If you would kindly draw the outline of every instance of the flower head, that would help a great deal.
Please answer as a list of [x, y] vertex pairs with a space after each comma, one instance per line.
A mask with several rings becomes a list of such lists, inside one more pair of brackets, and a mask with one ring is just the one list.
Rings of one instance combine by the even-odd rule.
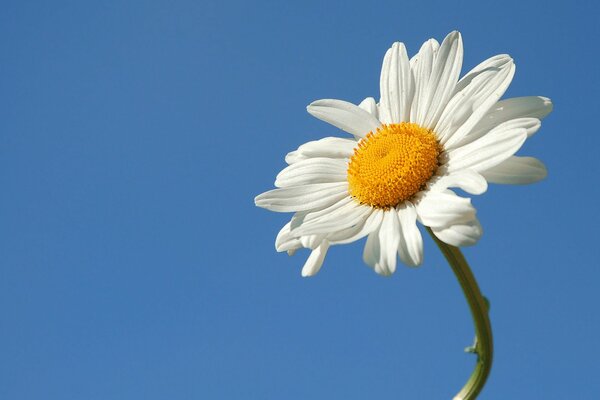
[[302, 270], [303, 277], [318, 273], [330, 245], [349, 243], [367, 236], [363, 255], [364, 261], [378, 273], [388, 275], [396, 271], [397, 255], [408, 266], [419, 266], [423, 259], [423, 241], [416, 221], [426, 226], [442, 241], [454, 246], [468, 246], [476, 243], [483, 233], [470, 199], [459, 196], [450, 188], [458, 188], [470, 194], [484, 194], [488, 183], [519, 184], [533, 183], [546, 177], [545, 166], [535, 158], [514, 156], [524, 142], [540, 128], [540, 121], [553, 109], [550, 99], [534, 96], [500, 100], [513, 78], [516, 66], [509, 55], [498, 55], [485, 60], [460, 79], [463, 51], [461, 35], [452, 31], [440, 45], [435, 39], [428, 40], [414, 57], [409, 60], [404, 44], [397, 42], [386, 52], [381, 73], [379, 103], [370, 97], [357, 105], [339, 100], [318, 100], [306, 108], [310, 114], [351, 134], [349, 138], [328, 137], [303, 144], [284, 158], [289, 165], [277, 175], [275, 189], [256, 196], [255, 205], [274, 211], [296, 213], [277, 235], [276, 249], [293, 254], [299, 247], [312, 250]]

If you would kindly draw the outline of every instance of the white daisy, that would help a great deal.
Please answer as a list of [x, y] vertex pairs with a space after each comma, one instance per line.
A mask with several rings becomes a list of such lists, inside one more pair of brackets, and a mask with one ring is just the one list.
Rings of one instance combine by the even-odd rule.
[[286, 156], [287, 167], [277, 175], [275, 189], [256, 196], [255, 205], [277, 212], [296, 212], [276, 238], [276, 249], [293, 254], [299, 247], [313, 250], [301, 271], [304, 277], [318, 273], [330, 245], [349, 243], [367, 236], [363, 258], [378, 274], [389, 275], [395, 271], [397, 256], [408, 266], [418, 266], [423, 261], [423, 240], [416, 221], [426, 226], [441, 240], [453, 246], [468, 246], [476, 243], [483, 233], [470, 199], [459, 196], [449, 188], [458, 188], [470, 194], [481, 194], [486, 191], [488, 183], [523, 184], [536, 182], [546, 176], [546, 167], [536, 158], [514, 156], [526, 139], [540, 129], [540, 120], [552, 110], [552, 101], [543, 97], [522, 97], [498, 101], [510, 84], [515, 71], [513, 60], [507, 55], [497, 55], [481, 63], [459, 80], [463, 54], [461, 33], [451, 32], [440, 45], [434, 38], [427, 41], [413, 58], [409, 59], [403, 43], [396, 42], [385, 54], [381, 74], [379, 104], [370, 96], [358, 105], [331, 99], [315, 101], [306, 108], [310, 114], [353, 135], [348, 138], [329, 137], [306, 143]]

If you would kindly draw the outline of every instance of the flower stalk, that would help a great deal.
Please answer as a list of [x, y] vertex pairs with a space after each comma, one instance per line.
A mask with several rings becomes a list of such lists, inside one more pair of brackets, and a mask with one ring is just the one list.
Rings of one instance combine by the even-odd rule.
[[475, 328], [476, 337], [473, 346], [465, 350], [477, 354], [477, 362], [474, 370], [469, 379], [460, 391], [454, 398], [454, 400], [475, 400], [485, 384], [491, 369], [493, 358], [493, 342], [491, 324], [489, 318], [489, 305], [487, 299], [482, 295], [475, 278], [469, 267], [467, 262], [459, 248], [447, 244], [439, 240], [433, 233], [430, 228], [426, 228], [442, 252], [452, 269], [459, 282], [470, 308]]

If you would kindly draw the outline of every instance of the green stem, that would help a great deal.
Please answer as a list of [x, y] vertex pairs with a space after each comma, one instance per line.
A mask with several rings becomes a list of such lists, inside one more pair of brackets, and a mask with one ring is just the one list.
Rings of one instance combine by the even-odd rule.
[[472, 400], [476, 398], [482, 389], [486, 381], [491, 369], [493, 357], [493, 343], [491, 326], [488, 313], [489, 307], [487, 300], [481, 293], [476, 280], [470, 269], [468, 264], [459, 248], [447, 244], [439, 240], [428, 227], [427, 229], [449, 263], [453, 271], [459, 282], [470, 308], [475, 327], [476, 338], [474, 346], [468, 350], [477, 354], [477, 362], [474, 370], [469, 379], [458, 394], [454, 398], [454, 400]]

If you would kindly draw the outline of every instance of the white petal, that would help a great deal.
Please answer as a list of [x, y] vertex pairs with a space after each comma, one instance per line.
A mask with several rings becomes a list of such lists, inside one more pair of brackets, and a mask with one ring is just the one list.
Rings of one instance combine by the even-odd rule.
[[353, 155], [353, 151], [357, 144], [356, 140], [333, 137], [327, 137], [319, 140], [308, 142], [302, 145], [296, 150], [287, 154], [285, 160], [289, 165], [309, 158], [321, 157], [345, 159], [350, 157]]
[[300, 161], [289, 166], [284, 169], [276, 176], [275, 187], [288, 187], [315, 183], [338, 182], [346, 181], [347, 177], [347, 161], [339, 159], [322, 158], [312, 158]]
[[[502, 123], [505, 129], [512, 128], [524, 128], [528, 137], [530, 137], [539, 130], [541, 126], [541, 122], [539, 119], [531, 117], [521, 117], [504, 121]], [[479, 123], [472, 131], [458, 142], [454, 147], [458, 148], [466, 145], [486, 135], [492, 130], [501, 125], [497, 124], [493, 126], [489, 125], [481, 126], [481, 128]]]
[[398, 252], [401, 261], [407, 265], [413, 267], [420, 265], [423, 260], [423, 242], [421, 234], [416, 224], [417, 214], [414, 205], [408, 201], [397, 207], [398, 217], [400, 224], [400, 238]]
[[482, 228], [479, 222], [476, 218], [474, 218], [462, 224], [458, 224], [447, 227], [437, 228], [432, 228], [433, 233], [441, 240], [446, 243], [457, 247], [474, 245], [480, 238], [483, 232]]
[[380, 106], [381, 115], [384, 123], [397, 123], [408, 120], [410, 116], [410, 108], [414, 92], [414, 84], [406, 49], [403, 43], [395, 42], [385, 55], [381, 73], [380, 84], [381, 95]]
[[435, 53], [439, 48], [439, 43], [434, 39], [428, 39], [422, 46], [418, 53], [411, 60], [411, 69], [413, 72], [415, 84], [415, 91], [411, 111], [410, 120], [414, 122], [423, 121], [427, 108], [429, 100], [428, 93], [428, 85], [431, 75], [433, 69]]
[[303, 222], [300, 226], [292, 229], [292, 234], [297, 235], [327, 234], [350, 228], [358, 224], [362, 224], [373, 210], [370, 207], [353, 202], [343, 206], [332, 212], [311, 220]]
[[288, 222], [280, 231], [276, 238], [275, 245], [277, 252], [290, 251], [294, 251], [302, 247], [301, 241], [297, 238], [290, 234], [290, 228], [291, 222]]
[[383, 220], [380, 227], [368, 235], [363, 254], [363, 259], [367, 265], [371, 266], [378, 274], [385, 275], [390, 275], [395, 271], [396, 265], [397, 251], [400, 239], [399, 232], [399, 222], [395, 209], [384, 211], [383, 216]]
[[302, 247], [307, 248], [313, 250], [317, 248], [317, 247], [321, 245], [325, 238], [325, 235], [306, 235], [300, 237], [300, 242], [301, 240]]
[[506, 129], [522, 128], [525, 129], [527, 136], [530, 137], [539, 130], [541, 126], [541, 122], [539, 119], [530, 117], [525, 117], [523, 118], [518, 118], [510, 120], [504, 122], [502, 126]]
[[299, 212], [295, 213], [291, 220], [291, 229], [292, 231], [297, 228], [303, 224], [307, 224], [314, 220], [317, 220], [332, 213], [341, 208], [351, 203], [354, 203], [354, 200], [349, 196], [344, 196], [343, 198], [327, 206], [320, 209]]
[[449, 160], [446, 166], [449, 172], [456, 171], [462, 169], [472, 169], [478, 172], [484, 171], [500, 163], [509, 157], [515, 154], [527, 138], [526, 128], [513, 128], [510, 122], [502, 124], [484, 136], [473, 142], [456, 149], [447, 152], [447, 156]]
[[373, 268], [378, 264], [380, 257], [381, 252], [379, 238], [379, 227], [368, 235], [365, 245], [363, 253], [363, 259], [366, 264]]
[[415, 204], [419, 220], [426, 226], [433, 227], [446, 227], [452, 225], [463, 223], [474, 218], [476, 212], [469, 199], [458, 196], [450, 190], [442, 192], [431, 191], [423, 194], [417, 194], [417, 203]]
[[418, 118], [415, 122], [422, 126], [430, 129], [435, 126], [443, 110], [446, 106], [454, 91], [462, 67], [463, 51], [462, 39], [460, 33], [455, 31], [447, 35], [436, 54], [431, 74], [419, 101], [419, 109], [423, 109], [425, 113], [422, 118]]
[[[499, 101], [489, 110], [468, 135], [468, 137], [473, 136], [475, 139], [480, 137], [497, 126], [507, 121], [519, 118], [534, 118], [541, 120], [551, 112], [553, 108], [551, 100], [545, 97], [534, 96], [522, 97], [508, 99]], [[528, 131], [528, 136], [532, 135], [535, 131]]]
[[501, 163], [487, 170], [482, 173], [485, 178], [492, 183], [505, 184], [528, 184], [540, 181], [546, 177], [547, 173], [545, 165], [538, 159], [531, 157], [522, 157], [512, 156]]
[[479, 173], [472, 170], [463, 169], [438, 177], [432, 179], [429, 188], [433, 191], [443, 191], [449, 188], [459, 188], [468, 193], [478, 195], [484, 193], [487, 189], [488, 185], [486, 179]]
[[327, 240], [323, 240], [318, 247], [311, 251], [311, 253], [302, 269], [302, 276], [307, 277], [315, 275], [320, 269], [323, 263], [325, 257], [329, 248], [329, 244]]
[[500, 54], [491, 57], [485, 60], [476, 66], [461, 78], [457, 84], [454, 91], [453, 95], [458, 93], [470, 85], [471, 85], [474, 79], [481, 75], [482, 72], [491, 71], [489, 70], [498, 72], [498, 70], [504, 68], [514, 61], [512, 59], [508, 54]]
[[382, 223], [378, 233], [380, 246], [380, 258], [379, 263], [375, 265], [375, 271], [380, 274], [385, 275], [389, 275], [395, 272], [396, 268], [398, 247], [400, 242], [400, 224], [397, 213], [395, 209], [391, 209], [384, 212], [384, 215]]
[[343, 230], [327, 236], [328, 241], [333, 244], [345, 244], [354, 242], [375, 231], [381, 224], [383, 217], [383, 210], [378, 209], [374, 209], [363, 224], [358, 224], [353, 227]]
[[435, 131], [446, 149], [450, 149], [468, 134], [505, 92], [513, 78], [515, 69], [512, 59], [506, 55], [499, 55], [485, 61], [476, 67], [459, 82], [455, 93], [442, 114], [438, 123], [435, 127]]
[[368, 112], [357, 106], [351, 103], [339, 100], [327, 99], [315, 101], [307, 107], [307, 111], [312, 115], [341, 129], [356, 136], [363, 137], [372, 131], [374, 132], [381, 124], [379, 120]]
[[378, 108], [375, 99], [372, 97], [366, 97], [359, 105], [359, 107], [368, 112], [376, 118], [378, 118]]
[[255, 199], [255, 205], [272, 211], [283, 212], [291, 212], [308, 210], [322, 208], [334, 203], [347, 196], [347, 182], [342, 183], [324, 183], [312, 184], [287, 188], [275, 189], [258, 195]]
[[416, 65], [418, 61], [421, 57], [422, 56], [421, 51], [425, 45], [431, 46], [433, 50], [433, 56], [435, 57], [436, 54], [439, 49], [440, 45], [438, 41], [433, 38], [431, 38], [423, 44], [420, 51], [411, 58], [410, 61], [411, 70], [413, 70], [413, 75], [416, 68]]

